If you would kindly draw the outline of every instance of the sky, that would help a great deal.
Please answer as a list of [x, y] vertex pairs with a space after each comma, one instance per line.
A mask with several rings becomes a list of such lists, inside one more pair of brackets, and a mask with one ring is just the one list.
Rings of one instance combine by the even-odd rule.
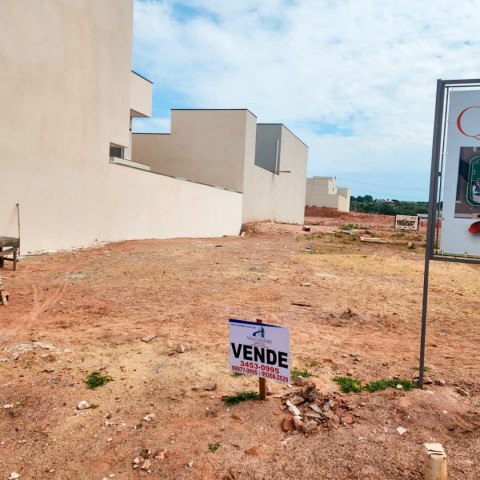
[[258, 123], [282, 123], [309, 146], [308, 176], [336, 176], [338, 186], [349, 187], [353, 196], [371, 194], [374, 198], [423, 201], [428, 199], [436, 79], [480, 78], [480, 29], [474, 19], [478, 18], [478, 1], [355, 0], [135, 0], [134, 15], [133, 70], [154, 82], [153, 115], [151, 119], [136, 119], [133, 127], [136, 132], [170, 132], [170, 108], [246, 108], [256, 115]]

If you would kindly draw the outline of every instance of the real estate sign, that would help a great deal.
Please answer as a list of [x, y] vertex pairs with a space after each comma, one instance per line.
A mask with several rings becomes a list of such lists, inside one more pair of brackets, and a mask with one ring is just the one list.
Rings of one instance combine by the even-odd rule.
[[414, 215], [410, 216], [411, 215], [395, 215], [395, 224], [394, 228], [400, 230], [418, 230], [419, 226], [418, 220], [418, 216]]
[[284, 383], [290, 383], [290, 358], [289, 329], [285, 327], [234, 319], [229, 319], [229, 334], [230, 368], [232, 372], [251, 375]]
[[440, 250], [444, 254], [480, 256], [480, 224], [476, 223], [480, 221], [480, 90], [453, 90], [449, 92], [448, 100], [448, 113], [447, 126], [445, 132], [445, 162], [443, 180], [444, 184], [443, 199], [442, 229], [440, 239]]

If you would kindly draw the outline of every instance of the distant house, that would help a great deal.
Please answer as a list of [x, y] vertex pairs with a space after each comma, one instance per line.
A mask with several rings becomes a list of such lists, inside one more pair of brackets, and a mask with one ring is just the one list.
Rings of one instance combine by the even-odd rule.
[[312, 178], [308, 178], [306, 186], [306, 196], [305, 205], [307, 206], [326, 207], [338, 209], [339, 211], [350, 212], [350, 188], [337, 187], [335, 177], [329, 177], [315, 176]]

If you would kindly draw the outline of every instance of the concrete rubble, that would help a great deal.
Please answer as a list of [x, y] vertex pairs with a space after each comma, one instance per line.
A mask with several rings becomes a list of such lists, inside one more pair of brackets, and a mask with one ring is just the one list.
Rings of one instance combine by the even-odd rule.
[[304, 433], [306, 435], [311, 434], [321, 428], [325, 428], [330, 429], [353, 424], [355, 420], [352, 411], [354, 407], [350, 405], [347, 398], [339, 394], [335, 393], [325, 395], [319, 392], [313, 382], [307, 382], [304, 388], [285, 393], [282, 397], [284, 405], [282, 408], [285, 412], [289, 412], [292, 416], [287, 416], [282, 419], [281, 427], [284, 432], [291, 432], [296, 431]]

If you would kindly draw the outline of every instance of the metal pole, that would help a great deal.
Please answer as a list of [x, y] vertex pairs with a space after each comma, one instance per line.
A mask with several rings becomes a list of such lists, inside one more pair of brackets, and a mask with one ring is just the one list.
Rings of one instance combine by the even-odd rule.
[[420, 353], [419, 378], [419, 388], [423, 389], [424, 383], [425, 351], [427, 314], [429, 273], [429, 266], [433, 253], [434, 248], [435, 230], [437, 221], [436, 208], [436, 198], [438, 185], [440, 147], [442, 128], [444, 104], [444, 82], [437, 80], [436, 104], [435, 109], [434, 127], [432, 148], [431, 171], [429, 201], [429, 209], [427, 227], [427, 233], [424, 274], [421, 328]]
[[17, 212], [17, 222], [18, 238], [19, 242], [18, 247], [18, 253], [20, 256], [20, 208], [19, 203], [16, 204]]

